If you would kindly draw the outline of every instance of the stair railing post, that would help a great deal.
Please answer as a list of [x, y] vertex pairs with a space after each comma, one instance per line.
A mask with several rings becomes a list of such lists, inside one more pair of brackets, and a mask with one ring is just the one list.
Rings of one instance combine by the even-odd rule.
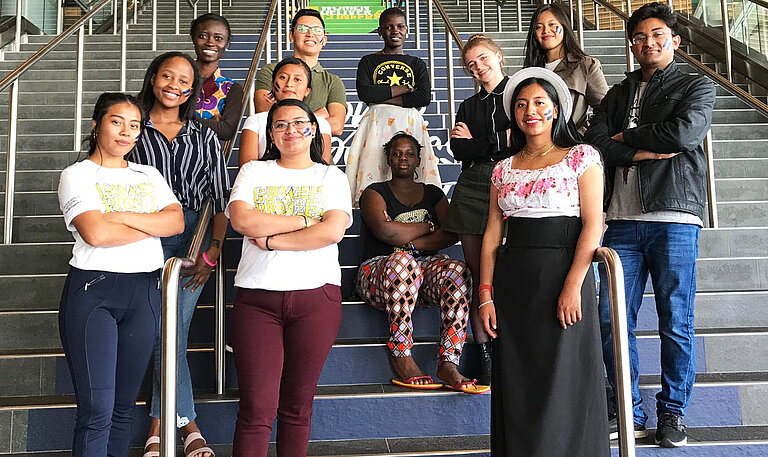
[[166, 261], [163, 270], [162, 285], [163, 283], [162, 298], [161, 337], [161, 349], [162, 367], [161, 372], [160, 457], [174, 457], [176, 452], [176, 399], [177, 365], [178, 301], [179, 277], [183, 262], [183, 258], [173, 257]]
[[198, 16], [197, 5], [197, 1], [193, 6], [193, 18], [196, 18]]
[[223, 0], [219, 0], [219, 15], [222, 16], [223, 16]]
[[249, 116], [254, 114], [256, 113], [255, 106], [255, 99], [254, 101], [255, 93], [255, 89], [253, 84], [251, 84], [248, 93], [248, 112]]
[[216, 382], [216, 394], [223, 395], [226, 386], [225, 373], [225, 312], [226, 308], [225, 295], [226, 288], [225, 284], [226, 272], [224, 249], [222, 249], [220, 253], [216, 274], [216, 278], [215, 283], [216, 287], [215, 312], [215, 336], [214, 347]]
[[599, 6], [597, 2], [593, 2], [595, 20], [594, 22], [596, 30], [600, 30], [599, 8]]
[[[634, 66], [633, 55], [631, 51], [631, 44], [627, 36], [628, 32], [627, 27], [627, 23], [625, 20], [623, 23], [624, 27], [623, 28], [625, 32], [625, 51], [627, 59], [627, 69], [630, 73], [634, 70]], [[632, 5], [631, 0], [626, 0], [627, 16], [630, 16], [632, 11]]]
[[404, 10], [406, 17], [406, 26], [410, 29], [411, 16], [410, 11], [410, 5], [409, 0], [403, 0], [404, 8], [405, 6]]
[[618, 448], [620, 457], [635, 457], [635, 444], [633, 418], [633, 408], [631, 388], [631, 376], [629, 364], [629, 352], [627, 318], [623, 268], [619, 257], [615, 250], [603, 247], [595, 252], [594, 261], [603, 262], [605, 267], [608, 283], [613, 354], [615, 371], [616, 395], [618, 414], [617, 421], [619, 436]]
[[571, 28], [573, 31], [575, 28], [574, 16], [573, 11], [573, 0], [568, 0], [569, 13]]
[[486, 33], [486, 27], [485, 20], [486, 22], [485, 13], [485, 0], [480, 0], [480, 4], [481, 24], [481, 29], [482, 33]]
[[517, 10], [517, 30], [518, 32], [522, 32], [523, 28], [522, 21], [522, 8], [521, 1], [517, 0], [517, 6], [516, 4]]
[[179, 0], [175, 0], [175, 34], [178, 35], [180, 34], [180, 2]]
[[121, 36], [120, 80], [120, 91], [125, 93], [127, 84], [126, 78], [126, 74], [127, 34], [127, 4], [128, 0], [122, 0]]
[[276, 22], [276, 46], [277, 58], [278, 62], [282, 60], [283, 43], [282, 38], [282, 2], [279, 0], [277, 1]]
[[75, 103], [74, 124], [73, 151], [79, 152], [81, 147], [82, 127], [82, 110], [83, 88], [84, 49], [85, 33], [85, 28], [84, 24], [78, 29], [77, 40], [76, 69], [76, 86]]
[[[584, 29], [583, 8], [583, 4], [582, 0], [577, 0], [577, 12], [578, 32], [578, 36], [580, 48], [584, 50]], [[518, 12], [519, 14], [519, 9]]]
[[112, 10], [113, 14], [113, 35], [117, 35], [118, 33], [118, 0], [113, 0]]
[[290, 30], [292, 17], [291, 14], [293, 11], [291, 8], [290, 0], [285, 0], [285, 6], [284, 10], [285, 18], [285, 38], [286, 36], [285, 45], [285, 50], [290, 52], [291, 48], [290, 36], [291, 28]]
[[212, 0], [208, 0], [207, 3], [207, 13], [211, 13], [212, 9]]
[[430, 65], [429, 72], [430, 70], [430, 85], [434, 90], [435, 84], [435, 69], [434, 46], [433, 29], [434, 31], [433, 23], [434, 19], [433, 14], [433, 7], [432, 0], [426, 0], [427, 4], [427, 27], [428, 49], [428, 57]]
[[[416, 38], [416, 49], [422, 49], [421, 35], [420, 12], [420, 0], [414, 0], [414, 22]], [[432, 1], [428, 0], [426, 1]]]
[[471, 0], [467, 0], [467, 22], [471, 22], [472, 19], [471, 14]]
[[138, 21], [138, 10], [139, 4], [138, 0], [133, 0], [133, 25], [136, 25]]
[[455, 96], [454, 92], [453, 69], [453, 55], [452, 37], [448, 28], [449, 27], [445, 27], [446, 51], [446, 67], [447, 73], [446, 77], [447, 83], [448, 112], [449, 122], [449, 126], [454, 126], [455, 112], [454, 100]]
[[498, 32], [502, 32], [502, 16], [501, 7], [497, 2], [497, 26]]
[[266, 38], [265, 51], [264, 50], [265, 56], [265, 63], [270, 65], [271, 61], [271, 23], [269, 26], [268, 33]]
[[62, 33], [63, 29], [63, 0], [57, 0], [57, 8], [56, 12], [57, 16], [56, 21], [56, 34], [58, 35]]
[[712, 137], [712, 132], [710, 128], [704, 140], [704, 148], [707, 159], [707, 193], [708, 207], [709, 223], [711, 228], [719, 228], [716, 193], [715, 190], [715, 180], [714, 161]]
[[17, 78], [9, 87], [8, 144], [6, 158], [6, 177], [5, 196], [4, 219], [4, 244], [11, 244], [13, 233], [13, 216], [15, 185], [16, 153], [17, 141], [18, 103], [19, 85], [19, 81]]
[[730, 36], [728, 8], [728, 4], [727, 0], [720, 0], [722, 21], [723, 37], [725, 56], [726, 73], [728, 81], [733, 82], [732, 67], [731, 41]]
[[157, 48], [157, 4], [159, 0], [152, 0], [152, 14], [151, 37], [151, 50], [156, 52]]
[[15, 45], [14, 44], [16, 52], [20, 51], [21, 40], [22, 20], [22, 0], [16, 0], [16, 17], [14, 41]]

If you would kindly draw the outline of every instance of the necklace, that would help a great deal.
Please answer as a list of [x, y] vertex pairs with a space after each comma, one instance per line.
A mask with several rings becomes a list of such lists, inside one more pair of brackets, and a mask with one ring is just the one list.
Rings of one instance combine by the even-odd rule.
[[554, 143], [550, 142], [550, 144], [541, 148], [534, 150], [530, 150], [527, 144], [520, 152], [521, 158], [528, 160], [534, 160], [540, 158], [544, 156], [557, 146]]

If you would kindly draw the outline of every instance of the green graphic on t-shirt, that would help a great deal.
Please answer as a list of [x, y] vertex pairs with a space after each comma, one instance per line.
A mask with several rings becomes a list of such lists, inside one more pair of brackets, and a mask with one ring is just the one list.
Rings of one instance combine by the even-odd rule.
[[311, 0], [308, 8], [318, 10], [323, 18], [328, 33], [333, 34], [359, 34], [372, 32], [378, 28], [378, 20], [381, 13], [385, 8], [380, 1], [362, 0]]
[[259, 211], [270, 214], [285, 215], [303, 215], [315, 219], [321, 219], [323, 214], [323, 185], [317, 186], [301, 185], [299, 186], [260, 186], [254, 188], [254, 205]]
[[148, 183], [127, 184], [119, 184], [97, 183], [96, 186], [103, 204], [105, 212], [123, 212], [146, 213], [152, 213], [157, 211], [156, 205], [155, 188], [153, 183]]

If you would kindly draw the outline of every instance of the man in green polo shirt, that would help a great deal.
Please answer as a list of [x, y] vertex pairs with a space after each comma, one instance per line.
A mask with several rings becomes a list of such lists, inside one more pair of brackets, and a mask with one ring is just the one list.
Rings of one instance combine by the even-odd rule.
[[[293, 57], [302, 59], [312, 69], [312, 89], [305, 101], [318, 117], [326, 118], [334, 135], [340, 135], [343, 131], [347, 109], [345, 87], [339, 77], [326, 71], [318, 62], [320, 52], [327, 42], [327, 36], [323, 19], [317, 10], [307, 9], [299, 9], [291, 21], [291, 31], [289, 37], [294, 46]], [[258, 71], [256, 79], [255, 103], [257, 112], [268, 111], [274, 103], [274, 99], [271, 94], [271, 88], [273, 71], [276, 64], [268, 64]]]

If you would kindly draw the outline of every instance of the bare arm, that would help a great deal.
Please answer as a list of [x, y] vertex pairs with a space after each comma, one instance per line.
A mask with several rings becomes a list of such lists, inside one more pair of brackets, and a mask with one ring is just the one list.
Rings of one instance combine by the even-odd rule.
[[572, 264], [566, 277], [563, 289], [558, 300], [557, 317], [564, 329], [582, 319], [581, 303], [581, 289], [586, 275], [600, 241], [603, 225], [602, 211], [603, 193], [603, 178], [601, 168], [597, 165], [591, 165], [578, 180], [582, 223], [582, 230], [578, 239]]
[[[273, 250], [294, 251], [302, 251], [319, 249], [340, 242], [344, 235], [350, 215], [341, 210], [329, 210], [324, 213], [322, 221], [307, 228], [296, 231], [269, 236], [269, 248]], [[266, 237], [262, 237], [255, 240], [255, 244], [263, 249], [266, 248]]]
[[180, 205], [175, 203], [165, 207], [159, 211], [152, 213], [114, 212], [104, 214], [105, 220], [122, 224], [145, 233], [151, 236], [165, 237], [175, 235], [184, 231], [184, 222], [183, 213]]
[[[233, 229], [243, 235], [254, 238], [265, 237], [278, 234], [296, 231], [305, 228], [305, 220], [303, 216], [297, 215], [292, 216], [272, 214], [261, 212], [245, 201], [236, 200], [231, 202], [229, 206], [230, 218]], [[316, 219], [307, 218], [307, 222], [311, 225], [318, 223]]]
[[[434, 251], [450, 247], [458, 241], [458, 236], [454, 233], [444, 231], [442, 228], [437, 228], [434, 232], [428, 233], [420, 237], [413, 240], [414, 245], [417, 250]], [[447, 198], [443, 197], [437, 204], [435, 208], [439, 222], [447, 219], [448, 207]]]
[[254, 100], [256, 112], [262, 112], [269, 111], [274, 103], [274, 98], [270, 95], [270, 91], [262, 89], [257, 89], [254, 94]]
[[82, 213], [75, 217], [72, 221], [83, 240], [90, 245], [96, 247], [109, 247], [120, 246], [132, 243], [150, 237], [150, 235], [146, 233], [127, 226], [121, 223], [108, 221], [100, 211], [96, 210], [91, 210]]
[[386, 203], [379, 193], [371, 189], [367, 189], [363, 194], [361, 198], [362, 217], [365, 223], [376, 238], [383, 242], [392, 246], [403, 246], [416, 239], [429, 234], [429, 224], [425, 223], [406, 223], [391, 221], [386, 214]]
[[243, 129], [241, 134], [238, 155], [238, 167], [240, 168], [245, 164], [253, 160], [258, 160], [259, 144], [259, 136], [255, 131], [248, 129]]
[[205, 260], [206, 259], [214, 264], [218, 261], [221, 251], [222, 243], [225, 236], [228, 223], [225, 213], [219, 212], [213, 218], [213, 225], [210, 245], [205, 252], [206, 257], [204, 259], [201, 253], [196, 262], [194, 269], [181, 275], [182, 278], [193, 277], [182, 287], [185, 289], [192, 286], [192, 292], [206, 284], [213, 269]]
[[323, 143], [323, 147], [322, 156], [325, 161], [328, 165], [332, 165], [331, 144], [332, 140], [330, 135], [326, 134], [322, 134]]
[[[487, 284], [492, 286], [495, 266], [496, 253], [502, 241], [504, 225], [503, 214], [498, 204], [498, 193], [495, 186], [491, 185], [488, 221], [486, 227], [481, 248], [480, 269], [480, 285]], [[479, 305], [491, 301], [482, 306], [479, 311], [480, 319], [486, 332], [492, 337], [496, 338], [496, 320], [495, 305], [492, 301], [493, 297], [491, 292], [487, 290], [479, 291]]]
[[340, 103], [332, 102], [327, 105], [328, 117], [326, 118], [330, 125], [332, 134], [337, 135], [341, 135], [343, 132], [347, 109], [346, 105]]

